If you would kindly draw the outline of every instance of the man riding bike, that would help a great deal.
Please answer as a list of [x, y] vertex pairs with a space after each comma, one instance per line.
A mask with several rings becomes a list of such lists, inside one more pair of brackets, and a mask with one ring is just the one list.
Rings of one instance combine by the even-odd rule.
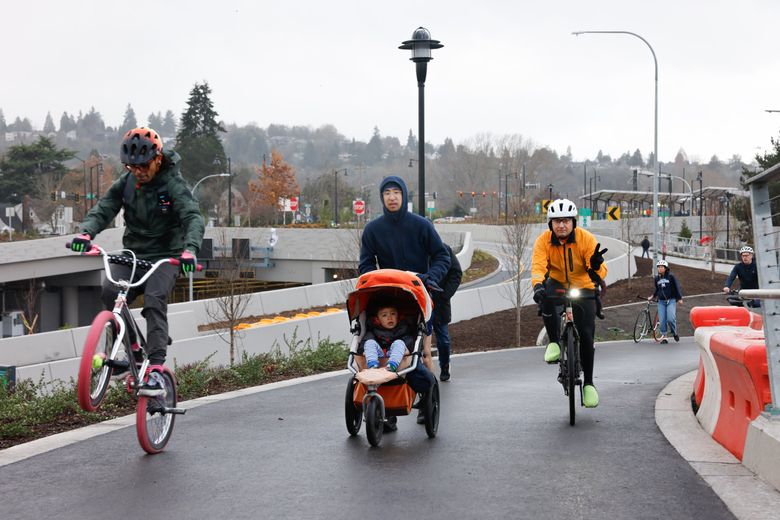
[[547, 214], [549, 231], [544, 231], [535, 241], [532, 260], [531, 281], [534, 291], [533, 300], [541, 305], [542, 315], [549, 340], [544, 356], [545, 363], [554, 363], [559, 360], [561, 351], [559, 343], [560, 323], [556, 307], [562, 301], [555, 298], [558, 291], [576, 288], [581, 290], [584, 297], [574, 305], [574, 320], [580, 339], [580, 355], [584, 374], [583, 405], [592, 409], [599, 404], [599, 396], [593, 384], [596, 282], [606, 277], [607, 271], [603, 256], [607, 249], [601, 250], [596, 238], [588, 231], [577, 227], [577, 209], [574, 203], [566, 199], [557, 199], [549, 205]]
[[[136, 253], [138, 258], [151, 261], [172, 257], [179, 257], [181, 271], [186, 274], [195, 270], [196, 258], [204, 233], [204, 224], [197, 202], [179, 171], [180, 156], [173, 150], [163, 151], [163, 143], [156, 131], [141, 127], [129, 131], [124, 135], [120, 150], [120, 159], [127, 171], [115, 182], [86, 216], [81, 227], [81, 233], [72, 242], [71, 249], [78, 252], [90, 251], [93, 238], [109, 225], [122, 208], [126, 225], [123, 237], [123, 246]], [[167, 299], [177, 277], [178, 267], [166, 263], [156, 270], [143, 287], [129, 291], [128, 304], [141, 292], [144, 296], [144, 307], [142, 312], [147, 324], [147, 344], [150, 367], [149, 378], [139, 391], [139, 395], [156, 396], [164, 393], [163, 380], [159, 373], [165, 361], [168, 342]], [[105, 280], [101, 297], [106, 309], [112, 309], [119, 288]], [[131, 266], [115, 265], [112, 271], [116, 279], [128, 279], [131, 273]]]
[[[740, 284], [740, 289], [759, 289], [756, 263], [754, 256], [754, 250], [748, 246], [744, 246], [739, 250], [741, 262], [734, 266], [723, 287], [723, 293], [728, 294], [732, 285], [736, 278], [739, 278]], [[750, 300], [747, 306], [756, 307], [760, 307], [760, 300]]]

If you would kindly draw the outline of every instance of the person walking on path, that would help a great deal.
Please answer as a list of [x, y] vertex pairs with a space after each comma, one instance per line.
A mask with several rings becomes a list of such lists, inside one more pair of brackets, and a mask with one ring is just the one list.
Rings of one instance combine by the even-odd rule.
[[666, 337], [667, 329], [671, 332], [675, 341], [679, 342], [679, 336], [677, 331], [676, 316], [676, 304], [683, 304], [683, 297], [679, 283], [676, 278], [670, 272], [669, 265], [666, 260], [658, 260], [657, 265], [658, 274], [654, 278], [654, 282], [655, 292], [648, 299], [650, 302], [653, 298], [657, 298], [658, 317], [659, 321], [661, 334], [660, 343], [667, 345], [668, 341]]
[[646, 234], [640, 244], [642, 248], [643, 252], [642, 253], [642, 258], [646, 258], [644, 257], [650, 258], [649, 252], [650, 242]]
[[451, 376], [450, 369], [451, 342], [447, 325], [451, 322], [451, 305], [450, 301], [460, 285], [462, 277], [462, 269], [456, 255], [448, 244], [444, 244], [450, 258], [451, 265], [441, 282], [442, 292], [433, 292], [432, 297], [434, 305], [433, 314], [433, 328], [436, 340], [441, 381], [449, 381]]
[[[431, 222], [421, 216], [407, 211], [408, 191], [403, 179], [396, 176], [388, 176], [381, 181], [379, 190], [383, 206], [383, 215], [369, 222], [362, 233], [359, 266], [359, 274], [386, 268], [415, 272], [426, 287], [430, 293], [443, 291], [439, 285], [450, 267], [450, 257], [438, 233]], [[432, 327], [429, 321], [423, 348], [423, 363], [418, 363], [417, 368], [406, 375], [406, 381], [415, 392], [424, 396], [431, 389], [435, 381], [431, 356], [431, 339]]]

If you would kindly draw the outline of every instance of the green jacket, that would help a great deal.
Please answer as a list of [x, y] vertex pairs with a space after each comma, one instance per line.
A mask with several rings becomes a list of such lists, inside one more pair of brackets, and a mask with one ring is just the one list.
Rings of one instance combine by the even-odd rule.
[[136, 184], [134, 176], [128, 171], [120, 176], [87, 215], [81, 227], [82, 231], [93, 238], [109, 225], [122, 208], [124, 209], [125, 231], [123, 237], [124, 247], [135, 252], [139, 258], [150, 260], [179, 256], [185, 249], [197, 255], [201, 244], [205, 228], [199, 205], [179, 171], [180, 157], [174, 150], [163, 152], [163, 160], [160, 170], [149, 183], [142, 185]]

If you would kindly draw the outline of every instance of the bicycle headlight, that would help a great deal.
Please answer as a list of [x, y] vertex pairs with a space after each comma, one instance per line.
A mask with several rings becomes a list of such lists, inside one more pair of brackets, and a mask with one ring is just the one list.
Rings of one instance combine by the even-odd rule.
[[580, 297], [581, 293], [580, 289], [574, 288], [569, 290], [569, 294], [570, 298], [576, 298]]

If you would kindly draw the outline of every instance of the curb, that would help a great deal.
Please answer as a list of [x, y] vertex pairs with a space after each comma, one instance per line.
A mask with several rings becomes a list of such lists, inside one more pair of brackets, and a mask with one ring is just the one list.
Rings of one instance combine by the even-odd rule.
[[741, 520], [768, 520], [777, 518], [777, 513], [780, 509], [780, 492], [753, 473], [702, 429], [692, 410], [690, 396], [696, 374], [695, 370], [683, 375], [672, 381], [658, 394], [655, 404], [655, 421], [661, 432], [675, 449], [713, 490], [736, 517]]

